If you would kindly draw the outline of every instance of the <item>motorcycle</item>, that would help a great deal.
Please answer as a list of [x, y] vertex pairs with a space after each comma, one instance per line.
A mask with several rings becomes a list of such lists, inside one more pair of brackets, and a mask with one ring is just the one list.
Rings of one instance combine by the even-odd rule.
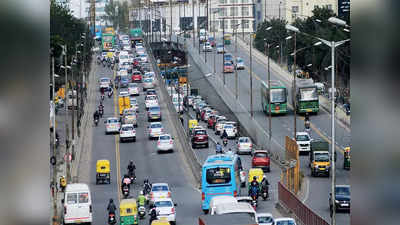
[[251, 198], [252, 198], [252, 202], [251, 205], [253, 206], [254, 210], [256, 210], [257, 204], [257, 195], [252, 195]]
[[263, 186], [261, 191], [261, 195], [264, 201], [268, 199], [269, 197], [269, 190], [268, 186]]
[[109, 91], [108, 93], [108, 97], [111, 98], [113, 94], [113, 91]]
[[125, 199], [128, 198], [129, 194], [129, 188], [127, 185], [123, 187], [123, 195]]
[[96, 119], [98, 118], [94, 119], [95, 126], [98, 126], [98, 119]]
[[132, 184], [136, 179], [136, 176], [134, 172], [129, 172], [129, 177], [131, 181]]
[[223, 143], [224, 147], [226, 147], [228, 143], [228, 139], [225, 137], [224, 136]]
[[101, 101], [104, 101], [104, 94], [102, 94], [101, 97]]
[[142, 219], [144, 218], [146, 214], [145, 207], [144, 206], [140, 206], [138, 209], [139, 218]]
[[103, 113], [103, 109], [99, 109], [100, 118], [101, 116], [102, 118], [104, 111]]
[[112, 213], [109, 214], [108, 223], [109, 225], [113, 225], [116, 224], [116, 219], [114, 214]]

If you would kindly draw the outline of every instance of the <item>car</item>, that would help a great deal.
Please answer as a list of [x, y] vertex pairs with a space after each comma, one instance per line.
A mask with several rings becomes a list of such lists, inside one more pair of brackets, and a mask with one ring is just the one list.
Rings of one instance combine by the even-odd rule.
[[166, 220], [173, 224], [174, 225], [176, 224], [176, 214], [175, 207], [177, 204], [173, 202], [171, 198], [158, 198], [154, 200], [154, 205], [158, 211], [157, 219], [162, 220]]
[[107, 77], [102, 77], [104, 78], [100, 78], [99, 83], [100, 88], [99, 86], [100, 91], [102, 89], [106, 89], [106, 90], [110, 87], [111, 79]]
[[217, 115], [216, 117], [216, 115], [211, 115], [208, 117], [207, 124], [207, 128], [214, 129], [215, 124], [216, 120]]
[[217, 49], [217, 54], [223, 54], [224, 52], [224, 45], [222, 44], [217, 44], [216, 51]]
[[156, 95], [156, 90], [154, 89], [147, 89], [146, 92], [146, 96], [149, 95]]
[[139, 59], [140, 57], [140, 62], [148, 62], [148, 59], [146, 54], [144, 53], [140, 53], [142, 54], [138, 54]]
[[120, 129], [120, 123], [118, 118], [114, 117], [109, 117], [104, 121], [106, 125], [105, 132], [106, 135], [112, 133], [118, 133]]
[[153, 204], [156, 199], [166, 199], [171, 198], [171, 192], [168, 184], [166, 183], [153, 183], [151, 189], [150, 194], [150, 198], [149, 202]]
[[312, 139], [311, 139], [310, 135], [306, 132], [296, 132], [296, 141], [298, 145], [299, 154], [304, 153], [304, 152], [308, 154], [310, 151], [310, 147]]
[[128, 86], [128, 91], [129, 95], [133, 95], [137, 96], [141, 94], [140, 93], [139, 86], [135, 83], [129, 83]]
[[131, 108], [135, 109], [137, 113], [138, 111], [139, 113], [139, 108], [138, 103], [136, 98], [132, 96], [130, 96], [130, 104]]
[[274, 225], [274, 219], [271, 213], [256, 213], [256, 223], [259, 225]]
[[154, 106], [159, 106], [158, 101], [157, 95], [147, 95], [145, 98], [145, 104], [146, 110], [150, 109], [148, 108]]
[[296, 225], [296, 223], [295, 219], [287, 217], [283, 218], [278, 218], [274, 219], [274, 225]]
[[121, 77], [122, 76], [128, 76], [128, 72], [127, 69], [121, 68], [120, 69], [117, 73], [117, 76]]
[[133, 127], [137, 127], [137, 109], [133, 108], [126, 108], [128, 109], [124, 109], [123, 112], [121, 119], [122, 124], [131, 124], [135, 126]]
[[186, 101], [188, 102], [186, 103], [188, 106], [192, 106], [193, 104], [194, 96], [189, 96], [191, 95], [187, 96]]
[[160, 107], [158, 106], [152, 106], [151, 108], [150, 106], [147, 113], [148, 119], [149, 122], [155, 120], [161, 121], [162, 120], [161, 111]]
[[214, 215], [215, 214], [215, 210], [218, 205], [227, 204], [233, 204], [238, 202], [236, 198], [232, 196], [228, 195], [218, 195], [216, 196], [211, 198], [209, 205], [210, 213], [210, 215]]
[[172, 137], [168, 134], [162, 134], [161, 136], [160, 134], [157, 144], [157, 150], [158, 152], [169, 151], [173, 152], [174, 146], [173, 137]]
[[121, 88], [127, 88], [129, 83], [130, 83], [130, 79], [126, 76], [121, 76], [120, 85]]
[[132, 82], [142, 82], [142, 73], [140, 71], [136, 70], [135, 69], [132, 73], [132, 78], [131, 76]]
[[215, 47], [215, 38], [213, 37], [208, 37], [208, 41], [212, 47]]
[[225, 53], [224, 56], [224, 61], [227, 62], [231, 62], [233, 65], [233, 58], [232, 54], [228, 53]]
[[266, 172], [270, 172], [270, 159], [268, 151], [264, 150], [255, 150], [253, 154], [252, 161], [252, 168], [260, 168], [264, 171]]
[[192, 148], [195, 148], [201, 145], [205, 146], [207, 148], [209, 147], [208, 136], [207, 131], [206, 130], [201, 128], [202, 129], [194, 129], [192, 133], [191, 144], [192, 142]]
[[158, 138], [162, 133], [163, 135], [164, 130], [163, 126], [161, 122], [151, 122], [149, 126], [148, 125], [148, 129], [149, 139], [151, 140], [155, 138]]
[[133, 124], [124, 124], [121, 126], [120, 133], [120, 142], [122, 142], [126, 140], [131, 140], [135, 142], [136, 140], [136, 131]]
[[228, 124], [224, 123], [223, 127], [223, 131], [221, 132], [221, 139], [222, 137], [223, 132], [224, 130], [226, 132], [227, 136], [228, 139], [232, 139], [236, 138], [236, 133], [235, 128], [232, 124]]
[[251, 154], [252, 152], [253, 145], [251, 140], [250, 137], [239, 137], [238, 141], [237, 142], [237, 154], [246, 153], [247, 153]]
[[242, 58], [238, 57], [236, 59], [236, 64], [235, 66], [237, 70], [243, 70], [245, 69], [244, 60]]
[[215, 128], [215, 133], [216, 135], [220, 135], [222, 133], [223, 129], [223, 124], [227, 121], [226, 117], [222, 116], [219, 116], [216, 121]]
[[151, 78], [155, 80], [155, 73], [152, 71], [148, 71], [150, 72], [145, 72], [143, 76], [143, 78]]
[[[336, 212], [341, 211], [346, 211], [350, 212], [350, 185], [335, 185], [335, 210]], [[333, 212], [333, 208], [331, 198], [332, 194], [330, 192], [329, 200], [330, 210], [331, 214]]]
[[232, 73], [234, 72], [234, 68], [232, 63], [231, 62], [227, 62], [227, 60], [224, 64], [223, 71], [225, 73]]
[[212, 47], [210, 43], [209, 42], [205, 42], [203, 46], [203, 51], [205, 52], [208, 51], [206, 52], [211, 52], [212, 51]]
[[151, 78], [147, 78], [143, 79], [143, 90], [146, 91], [147, 89], [154, 88], [155, 86], [153, 82], [153, 79]]

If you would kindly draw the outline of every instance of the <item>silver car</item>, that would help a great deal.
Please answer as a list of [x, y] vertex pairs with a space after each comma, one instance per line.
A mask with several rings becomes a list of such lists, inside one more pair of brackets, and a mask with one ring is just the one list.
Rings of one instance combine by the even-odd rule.
[[118, 133], [120, 129], [120, 123], [118, 118], [114, 117], [109, 117], [105, 122], [106, 126], [105, 133], [106, 135], [112, 133]]
[[253, 144], [252, 143], [251, 139], [248, 137], [240, 137], [237, 142], [237, 152], [238, 154], [245, 153], [252, 153]]
[[155, 84], [154, 86], [153, 79], [151, 78], [147, 78], [143, 80], [143, 89], [144, 91], [151, 88], [154, 88]]
[[155, 138], [158, 138], [162, 133], [163, 135], [164, 130], [163, 126], [161, 122], [153, 122], [148, 126], [148, 131], [150, 141], [151, 140]]

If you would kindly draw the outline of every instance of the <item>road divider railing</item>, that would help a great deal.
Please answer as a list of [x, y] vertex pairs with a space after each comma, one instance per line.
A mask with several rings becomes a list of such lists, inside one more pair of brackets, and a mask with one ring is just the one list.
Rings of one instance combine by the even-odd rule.
[[330, 224], [321, 217], [314, 212], [308, 207], [300, 200], [299, 200], [295, 194], [290, 191], [280, 182], [278, 184], [278, 204], [281, 206], [295, 217], [297, 222], [301, 222], [301, 224], [306, 225], [328, 225]]
[[166, 104], [169, 112], [176, 112], [171, 114], [172, 122], [174, 127], [175, 127], [178, 134], [176, 138], [177, 138], [182, 145], [183, 152], [188, 162], [189, 167], [192, 171], [193, 176], [198, 185], [200, 186], [201, 180], [201, 173], [202, 165], [196, 155], [190, 143], [190, 138], [188, 134], [185, 130], [179, 118], [179, 114], [176, 111], [175, 106], [174, 106], [166, 88], [164, 85], [165, 83], [161, 75], [161, 72], [154, 57], [151, 46], [146, 41], [145, 45], [148, 52], [149, 59], [154, 69], [157, 79], [157, 85], [159, 86], [163, 96], [166, 96], [167, 99]]

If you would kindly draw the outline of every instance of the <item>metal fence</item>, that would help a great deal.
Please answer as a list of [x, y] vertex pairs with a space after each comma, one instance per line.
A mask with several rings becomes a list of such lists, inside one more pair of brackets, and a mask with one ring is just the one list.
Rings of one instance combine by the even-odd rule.
[[284, 207], [292, 212], [296, 217], [296, 219], [305, 225], [328, 225], [330, 224], [314, 212], [297, 198], [296, 195], [291, 192], [280, 182], [278, 184], [278, 199], [280, 204]]

